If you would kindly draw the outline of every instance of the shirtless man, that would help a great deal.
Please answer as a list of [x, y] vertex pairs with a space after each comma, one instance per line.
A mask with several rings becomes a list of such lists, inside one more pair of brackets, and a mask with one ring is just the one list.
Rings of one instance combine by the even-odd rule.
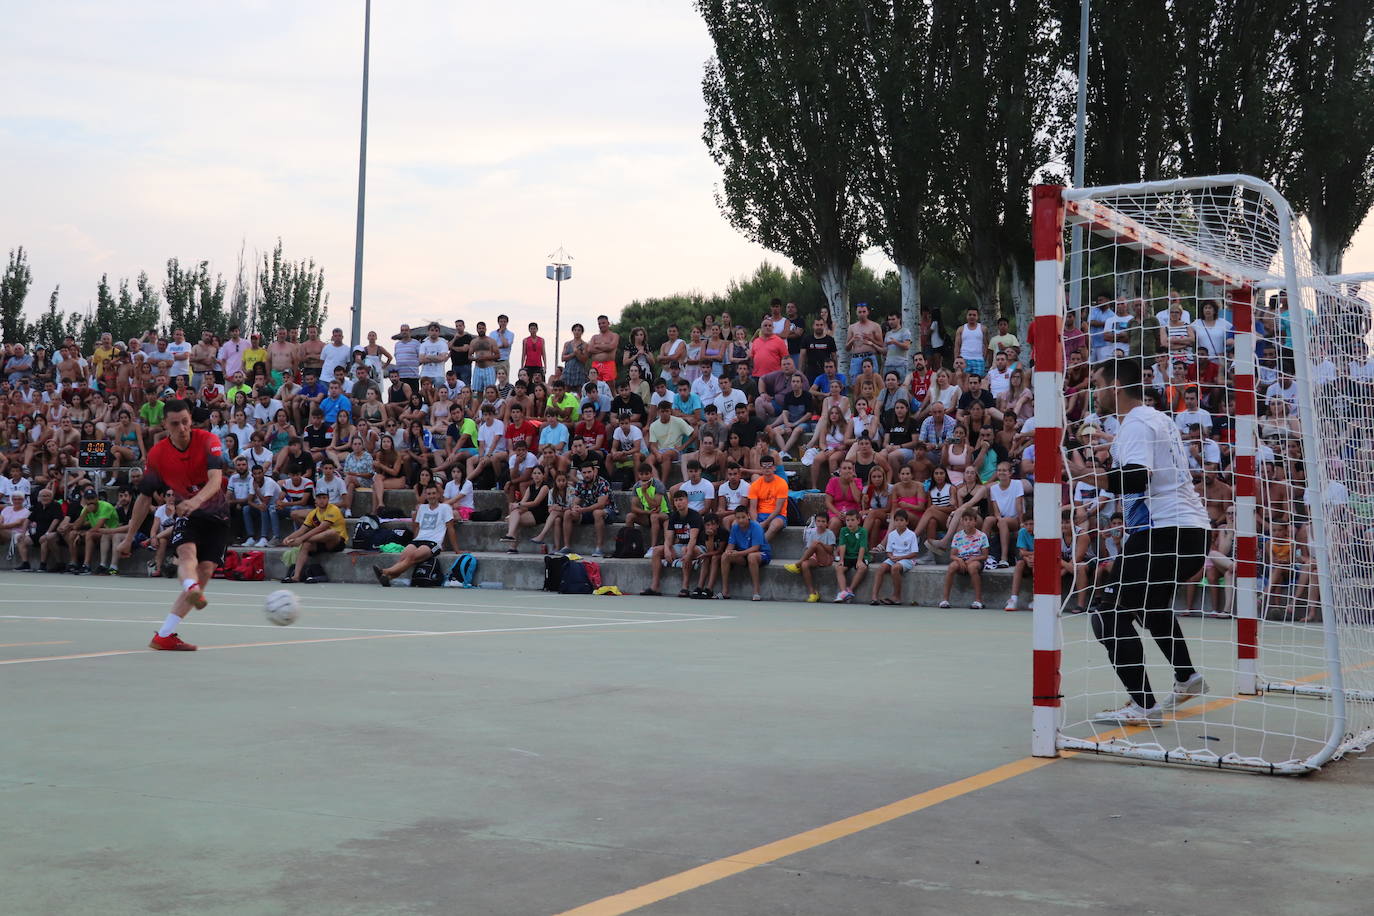
[[857, 320], [849, 326], [846, 348], [850, 357], [850, 365], [848, 378], [852, 380], [860, 374], [864, 358], [871, 358], [876, 366], [881, 365], [880, 355], [885, 348], [883, 327], [869, 317], [869, 306], [865, 303], [859, 303], [855, 308]]
[[298, 346], [287, 340], [287, 330], [283, 328], [277, 328], [275, 339], [268, 347], [268, 367], [272, 375], [273, 381], [279, 386], [290, 377], [294, 379], [298, 363]]
[[589, 355], [592, 367], [597, 369], [600, 380], [613, 386], [617, 372], [617, 362], [620, 346], [620, 335], [610, 329], [610, 323], [606, 314], [597, 317], [598, 332], [589, 339]]
[[83, 389], [87, 387], [87, 362], [81, 356], [79, 346], [74, 343], [63, 348], [63, 361], [57, 365], [58, 377], [63, 384], [64, 390], [72, 388]]
[[324, 347], [324, 342], [320, 339], [318, 327], [311, 326], [307, 328], [306, 340], [299, 344], [297, 358], [300, 369], [313, 368], [318, 372], [323, 366], [322, 352]]
[[193, 345], [190, 356], [190, 361], [192, 372], [192, 387], [198, 390], [203, 387], [207, 376], [213, 381], [223, 383], [223, 375], [216, 371], [217, 361], [217, 349], [214, 343], [213, 334], [209, 331], [203, 331], [200, 341]]

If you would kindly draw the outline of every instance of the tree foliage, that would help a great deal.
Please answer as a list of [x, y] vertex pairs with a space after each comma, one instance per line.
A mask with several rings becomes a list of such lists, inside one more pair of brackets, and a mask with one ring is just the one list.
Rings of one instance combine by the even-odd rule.
[[789, 258], [818, 279], [831, 306], [837, 339], [843, 349], [848, 316], [848, 287], [852, 268], [862, 248], [862, 212], [856, 201], [855, 182], [866, 153], [863, 137], [862, 58], [856, 51], [864, 44], [864, 9], [860, 0], [800, 4], [783, 0], [696, 0], [717, 52], [707, 64], [702, 88], [708, 113], [703, 138], [724, 179], [717, 201], [728, 220], [750, 239]]
[[21, 342], [27, 339], [27, 325], [24, 318], [24, 303], [32, 283], [32, 275], [24, 248], [20, 246], [10, 250], [8, 263], [0, 283], [0, 342]]
[[1313, 255], [1319, 271], [1340, 273], [1343, 253], [1374, 204], [1374, 4], [1334, 0], [1310, 0], [1298, 4], [1287, 30], [1287, 70], [1292, 82], [1293, 103], [1300, 112], [1294, 125], [1293, 160], [1288, 176], [1278, 181], [1287, 198], [1309, 218]]
[[311, 326], [321, 326], [328, 314], [328, 297], [324, 290], [324, 271], [311, 259], [293, 263], [285, 257], [280, 237], [273, 251], [263, 255], [257, 278], [257, 293], [254, 310], [249, 317], [252, 328], [268, 336], [279, 327], [302, 329]]
[[163, 290], [168, 309], [167, 330], [182, 328], [193, 338], [197, 331], [207, 330], [222, 336], [227, 331], [228, 317], [224, 308], [226, 286], [221, 274], [211, 278], [208, 261], [202, 260], [189, 269], [184, 269], [176, 257], [167, 261], [167, 272]]
[[60, 285], [50, 294], [47, 308], [40, 314], [37, 320], [28, 330], [29, 339], [36, 345], [46, 347], [50, 353], [63, 344], [65, 337], [80, 338], [82, 328], [82, 317], [76, 312], [66, 313], [59, 309]]

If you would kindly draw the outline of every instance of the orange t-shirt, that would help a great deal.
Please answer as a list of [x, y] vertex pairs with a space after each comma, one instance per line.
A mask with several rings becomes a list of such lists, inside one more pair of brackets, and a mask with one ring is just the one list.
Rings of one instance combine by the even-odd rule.
[[775, 475], [772, 482], [761, 476], [752, 482], [749, 489], [749, 498], [757, 501], [759, 515], [781, 514], [786, 518], [789, 487], [786, 481], [780, 476]]
[[750, 374], [757, 379], [780, 369], [781, 359], [789, 355], [786, 341], [775, 334], [767, 338], [761, 337], [755, 338], [751, 345], [750, 355], [753, 366]]

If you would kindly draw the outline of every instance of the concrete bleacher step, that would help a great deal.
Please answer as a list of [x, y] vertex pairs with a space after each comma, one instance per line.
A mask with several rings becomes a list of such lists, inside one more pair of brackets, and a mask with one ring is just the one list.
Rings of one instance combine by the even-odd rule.
[[[474, 552], [479, 564], [476, 581], [500, 581], [506, 589], [541, 590], [544, 576], [543, 555]], [[391, 565], [395, 556], [376, 552], [348, 551], [320, 556], [330, 583], [372, 584], [379, 589], [378, 602], [385, 605], [372, 570], [373, 565]], [[626, 595], [635, 596], [650, 584], [651, 570], [648, 560], [605, 558], [594, 561], [601, 564], [603, 583], [617, 585]], [[914, 601], [921, 607], [934, 607], [940, 599], [944, 573], [944, 565], [921, 566], [905, 575], [904, 596], [908, 603]], [[805, 601], [807, 596], [801, 576], [787, 572], [783, 567], [785, 560], [776, 560], [762, 571], [762, 597], [775, 601]], [[985, 605], [1000, 613], [1009, 593], [1010, 575], [1006, 570], [983, 573]], [[152, 553], [137, 550], [134, 556], [120, 562], [121, 576], [147, 577], [145, 565]], [[268, 580], [278, 580], [288, 572], [282, 561], [283, 548], [264, 549]], [[738, 569], [731, 574], [731, 590], [735, 597], [749, 598], [752, 591], [747, 570]], [[299, 590], [307, 609], [312, 601], [328, 602], [329, 590], [301, 583], [291, 588]], [[816, 581], [825, 602], [835, 597], [836, 589], [833, 572], [818, 572]], [[680, 584], [680, 569], [665, 569], [660, 589], [665, 595], [676, 595]], [[966, 607], [972, 598], [966, 579], [961, 576], [950, 600], [957, 607]], [[859, 590], [858, 602], [867, 603], [871, 580], [866, 579]], [[12, 570], [18, 560], [0, 556], [0, 570]], [[721, 602], [701, 608], [705, 612], [718, 613]], [[885, 583], [883, 595], [891, 594]], [[695, 571], [690, 584], [695, 587]], [[462, 590], [450, 589], [457, 596]], [[1023, 606], [1029, 606], [1024, 595]]]
[[[416, 504], [416, 498], [412, 490], [386, 490], [383, 505], [389, 510], [394, 510], [394, 517], [412, 517]], [[480, 510], [496, 509], [504, 514], [508, 511], [508, 501], [503, 490], [478, 490], [473, 493], [475, 509]], [[815, 513], [825, 508], [824, 495], [810, 494], [799, 498], [800, 520], [791, 520], [795, 523], [803, 525]], [[359, 490], [355, 494], [351, 513], [356, 517], [372, 513], [374, 505], [374, 494], [369, 490]], [[622, 518], [629, 510], [634, 497], [630, 491], [612, 491], [612, 498]]]

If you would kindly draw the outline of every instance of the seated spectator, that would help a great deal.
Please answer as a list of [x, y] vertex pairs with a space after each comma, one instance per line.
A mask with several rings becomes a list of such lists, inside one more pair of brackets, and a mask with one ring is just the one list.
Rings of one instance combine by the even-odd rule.
[[346, 523], [341, 510], [330, 503], [326, 493], [315, 493], [314, 506], [303, 519], [301, 526], [281, 540], [282, 546], [299, 548], [294, 570], [281, 580], [285, 583], [308, 582], [313, 581], [303, 577], [303, 572], [313, 554], [342, 551], [346, 545]]
[[[918, 535], [908, 527], [908, 514], [903, 510], [898, 510], [892, 514], [892, 526], [883, 542], [882, 549], [885, 555], [883, 561], [878, 564], [874, 575], [870, 605], [899, 605], [904, 603], [903, 588], [903, 574], [915, 568], [915, 560], [920, 551]], [[880, 598], [883, 576], [890, 576], [892, 583], [892, 598]]]
[[390, 587], [392, 581], [419, 564], [440, 555], [446, 542], [454, 552], [459, 552], [459, 546], [452, 507], [442, 501], [440, 487], [433, 483], [425, 492], [425, 501], [417, 506], [413, 521], [409, 523], [415, 530], [415, 539], [402, 550], [392, 565], [385, 567], [373, 565], [374, 576], [383, 587]]
[[518, 540], [517, 533], [521, 526], [543, 525], [549, 518], [549, 496], [550, 490], [544, 468], [535, 466], [522, 486], [512, 499], [508, 519], [508, 532], [499, 539], [504, 542], [508, 542], [507, 553], [518, 553]]
[[672, 494], [672, 507], [666, 519], [664, 543], [650, 550], [651, 585], [640, 593], [647, 596], [661, 595], [659, 589], [663, 568], [668, 567], [681, 567], [681, 587], [678, 597], [689, 597], [689, 578], [694, 564], [701, 552], [699, 542], [704, 524], [701, 513], [689, 507], [688, 492], [678, 490]]
[[988, 556], [988, 538], [979, 528], [981, 519], [976, 511], [970, 510], [964, 513], [961, 519], [961, 530], [954, 534], [951, 545], [951, 559], [947, 567], [942, 598], [938, 606], [943, 609], [951, 607], [949, 599], [955, 576], [961, 574], [969, 576], [975, 598], [969, 606], [973, 609], [983, 608], [981, 575]]
[[564, 534], [564, 545], [570, 545], [572, 537], [572, 526], [578, 524], [594, 524], [595, 546], [593, 556], [599, 558], [604, 556], [604, 546], [607, 524], [615, 522], [615, 507], [608, 482], [598, 475], [596, 461], [588, 461], [583, 464], [581, 478], [575, 485], [573, 502], [563, 514]]
[[727, 545], [727, 534], [722, 525], [719, 516], [713, 515], [704, 518], [700, 542], [701, 554], [698, 563], [699, 571], [696, 588], [692, 597], [703, 599], [713, 598], [715, 582], [720, 572], [720, 560]]
[[786, 527], [788, 520], [788, 502], [790, 490], [786, 481], [775, 474], [775, 459], [769, 455], [760, 460], [762, 474], [750, 484], [748, 515], [762, 527], [766, 538], [770, 542], [776, 533]]
[[30, 509], [25, 505], [25, 496], [21, 493], [16, 492], [10, 495], [9, 503], [0, 508], [0, 547], [8, 544], [19, 553], [20, 560], [17, 570], [26, 570], [30, 569], [28, 560], [30, 540], [29, 530]]
[[789, 564], [784, 567], [787, 571], [802, 575], [808, 594], [807, 601], [812, 603], [820, 601], [820, 595], [814, 584], [813, 570], [820, 568], [829, 568], [835, 564], [835, 553], [836, 535], [832, 529], [830, 517], [824, 510], [814, 516], [803, 532], [803, 552], [798, 562]]
[[283, 520], [293, 524], [299, 524], [315, 507], [313, 481], [306, 477], [298, 470], [285, 478], [280, 483], [282, 493], [277, 502], [277, 514]]
[[1028, 576], [1034, 582], [1034, 519], [1028, 515], [1017, 534], [1016, 543], [1016, 561], [1013, 567], [1011, 592], [1004, 610], [1011, 612], [1020, 610], [1019, 592], [1024, 578]]
[[1019, 531], [1024, 510], [1025, 485], [1024, 481], [1012, 479], [1010, 462], [1000, 462], [997, 467], [996, 481], [987, 490], [987, 500], [991, 511], [984, 523], [983, 530], [990, 536], [996, 532], [998, 539], [998, 568], [1009, 567], [1014, 533]]
[[531, 538], [531, 542], [543, 546], [551, 535], [554, 540], [554, 553], [565, 553], [570, 547], [565, 537], [564, 513], [571, 507], [574, 497], [574, 493], [569, 473], [560, 470], [551, 475], [552, 482], [547, 495], [548, 515], [543, 527], [535, 537]]
[[734, 520], [729, 532], [728, 544], [721, 557], [721, 598], [729, 599], [729, 577], [732, 565], [736, 563], [744, 564], [748, 567], [753, 587], [752, 601], [761, 601], [761, 569], [771, 561], [771, 548], [765, 534], [765, 529], [756, 519], [755, 501], [751, 498], [751, 506], [747, 509], [742, 506], [735, 511]]
[[664, 400], [658, 403], [658, 418], [651, 424], [647, 432], [649, 459], [663, 479], [667, 479], [670, 475], [673, 465], [684, 453], [688, 445], [693, 439], [693, 428], [683, 419], [673, 414], [671, 401]]
[[354, 437], [350, 443], [350, 449], [341, 462], [345, 489], [341, 504], [345, 512], [345, 517], [351, 516], [355, 491], [362, 487], [375, 490], [373, 479], [373, 459], [371, 453], [366, 450], [366, 442], [360, 437]]

